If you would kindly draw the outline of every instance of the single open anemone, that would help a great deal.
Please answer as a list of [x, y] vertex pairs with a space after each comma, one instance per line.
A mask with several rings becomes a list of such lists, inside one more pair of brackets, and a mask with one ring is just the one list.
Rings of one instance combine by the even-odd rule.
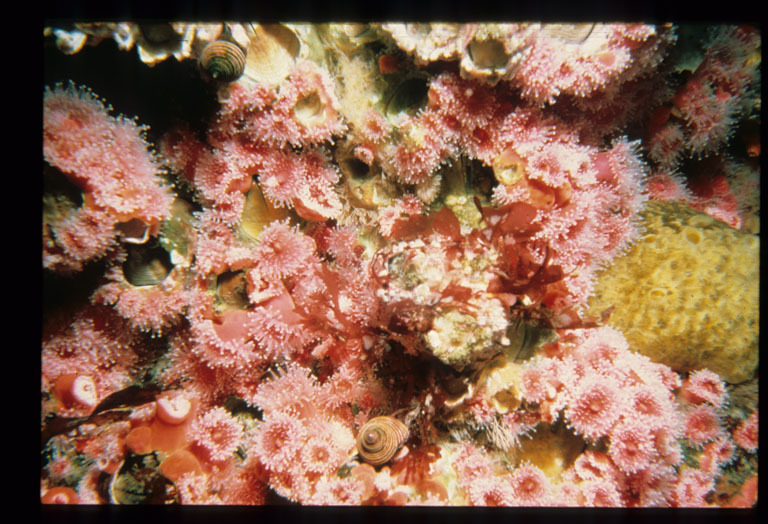
[[579, 433], [590, 439], [596, 439], [606, 434], [618, 419], [620, 415], [618, 408], [620, 404], [617, 398], [619, 387], [615, 380], [592, 373], [580, 379], [577, 387], [573, 394], [573, 398], [566, 411], [566, 415], [572, 427]]
[[224, 461], [232, 455], [240, 444], [244, 435], [244, 428], [239, 421], [223, 408], [217, 407], [204, 412], [197, 418], [191, 429], [192, 440], [196, 445], [205, 450], [206, 455], [213, 461], [218, 462]]

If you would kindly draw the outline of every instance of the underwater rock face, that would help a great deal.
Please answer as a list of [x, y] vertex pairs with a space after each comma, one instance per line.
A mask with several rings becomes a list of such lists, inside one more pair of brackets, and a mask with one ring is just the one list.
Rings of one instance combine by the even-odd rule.
[[737, 231], [710, 217], [683, 204], [657, 201], [648, 203], [643, 212], [645, 233], [626, 255], [616, 258], [610, 268], [599, 274], [594, 296], [590, 301], [591, 310], [596, 311], [615, 306], [609, 323], [623, 332], [633, 350], [682, 372], [705, 368], [715, 372], [728, 382], [737, 383], [750, 379], [758, 366], [759, 304], [759, 236]]
[[754, 505], [757, 499], [758, 429], [758, 273], [760, 194], [760, 34], [754, 27], [629, 24], [449, 23], [82, 23], [70, 21], [45, 27], [45, 89], [43, 93], [43, 225], [44, 320], [41, 346], [41, 501], [46, 504], [414, 505], [697, 507]]

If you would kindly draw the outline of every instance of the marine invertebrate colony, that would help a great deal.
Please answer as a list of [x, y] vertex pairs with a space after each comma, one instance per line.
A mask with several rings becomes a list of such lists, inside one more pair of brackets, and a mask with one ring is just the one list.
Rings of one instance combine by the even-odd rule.
[[[47, 85], [43, 94], [43, 260], [46, 298], [42, 347], [42, 503], [333, 504], [652, 506], [749, 506], [757, 500], [757, 254], [759, 250], [759, 37], [749, 26], [713, 27], [699, 36], [693, 26], [636, 24], [427, 24], [95, 23], [46, 27]], [[72, 58], [132, 63], [152, 95], [126, 90], [70, 70]], [[138, 98], [137, 121], [121, 116]]]

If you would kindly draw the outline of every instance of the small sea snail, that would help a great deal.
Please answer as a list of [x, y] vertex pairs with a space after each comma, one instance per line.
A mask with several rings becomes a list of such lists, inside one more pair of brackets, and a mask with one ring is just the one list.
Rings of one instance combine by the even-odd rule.
[[405, 424], [397, 419], [387, 416], [373, 417], [361, 429], [357, 437], [357, 447], [360, 457], [366, 462], [375, 466], [381, 465], [391, 460], [409, 437], [409, 431]]
[[232, 82], [241, 76], [245, 68], [246, 58], [245, 51], [236, 44], [227, 40], [216, 40], [206, 45], [201, 52], [198, 62], [200, 68], [206, 75], [215, 80], [223, 82]]

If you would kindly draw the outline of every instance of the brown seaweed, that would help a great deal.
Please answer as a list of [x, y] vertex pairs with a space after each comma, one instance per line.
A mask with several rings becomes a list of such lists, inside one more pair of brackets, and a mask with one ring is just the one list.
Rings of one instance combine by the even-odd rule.
[[57, 435], [68, 432], [77, 428], [84, 423], [91, 423], [99, 425], [108, 422], [124, 419], [130, 414], [130, 410], [124, 409], [145, 404], [154, 401], [157, 395], [161, 392], [161, 388], [153, 383], [143, 386], [133, 385], [109, 395], [98, 404], [90, 415], [79, 417], [61, 417], [55, 416], [44, 425], [41, 434], [41, 448], [44, 448], [50, 439]]

